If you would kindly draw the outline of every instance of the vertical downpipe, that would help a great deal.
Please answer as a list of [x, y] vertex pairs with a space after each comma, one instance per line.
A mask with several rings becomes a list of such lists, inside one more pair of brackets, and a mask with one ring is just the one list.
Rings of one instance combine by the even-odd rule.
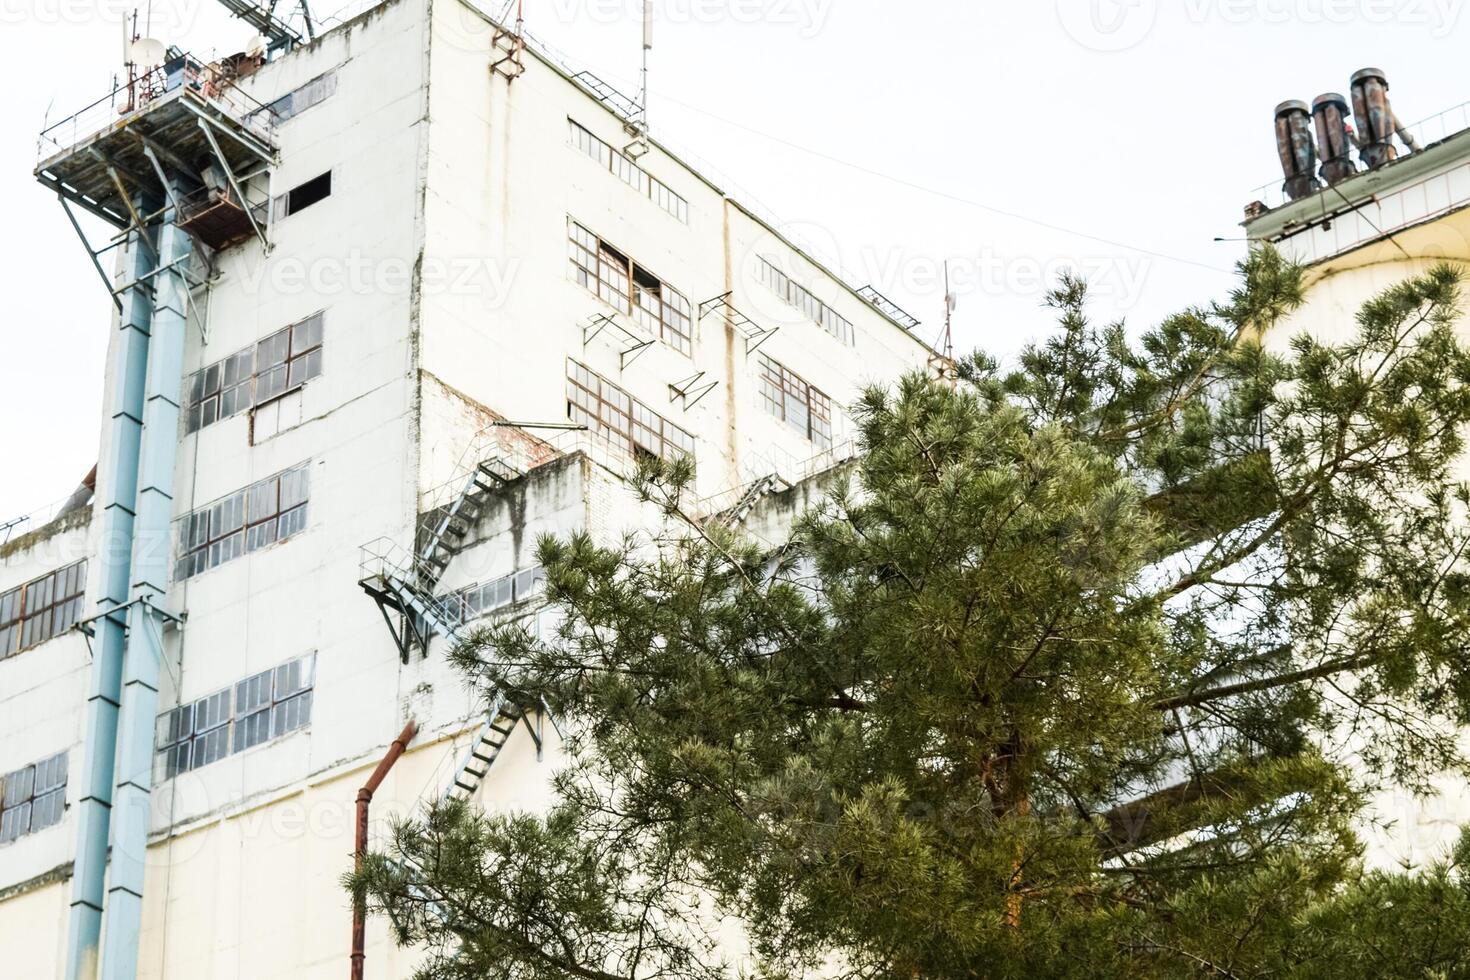
[[159, 272], [155, 277], [133, 545], [131, 582], [133, 599], [150, 599], [129, 607], [127, 652], [124, 660], [114, 793], [115, 826], [105, 914], [101, 980], [131, 980], [136, 976], [150, 813], [153, 748], [164, 622], [157, 608], [166, 602], [186, 325], [187, 287], [182, 268], [191, 257], [192, 239], [174, 223], [178, 216], [169, 208], [159, 229]]
[[[90, 674], [86, 719], [85, 766], [78, 806], [78, 843], [74, 865], [66, 966], [66, 980], [92, 980], [96, 977], [102, 921], [122, 670], [125, 646], [124, 611], [97, 620], [97, 637]], [[97, 505], [99, 513], [99, 613], [122, 609], [128, 601], [129, 583], [152, 310], [146, 282], [125, 292], [112, 352], [107, 454], [97, 474]], [[124, 275], [136, 283], [156, 267], [148, 244], [135, 231], [130, 244]], [[152, 204], [140, 201], [137, 208], [142, 214], [153, 210]]]

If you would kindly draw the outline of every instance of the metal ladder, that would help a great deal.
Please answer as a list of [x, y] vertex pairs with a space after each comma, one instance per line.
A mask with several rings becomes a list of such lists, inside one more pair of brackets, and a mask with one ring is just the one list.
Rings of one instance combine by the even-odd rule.
[[[364, 547], [362, 588], [376, 600], [406, 663], [413, 644], [427, 652], [429, 641], [435, 634], [457, 642], [464, 620], [462, 608], [434, 594], [440, 580], [497, 491], [525, 474], [500, 454], [491, 452], [484, 435], [466, 449], [459, 480], [451, 480], [447, 487], [457, 487], [448, 504], [431, 512], [420, 526], [420, 543], [412, 554], [386, 540]], [[499, 694], [444, 791], [443, 798], [469, 799], [478, 790], [518, 724], [524, 722], [536, 743], [538, 759], [542, 751], [541, 706], [530, 710]], [[393, 612], [401, 617], [401, 626], [395, 628]]]
[[535, 742], [539, 759], [542, 751], [542, 734], [539, 720], [544, 713], [539, 707], [535, 711], [538, 721], [533, 725], [530, 713], [523, 707], [508, 700], [503, 695], [497, 697], [484, 723], [461, 762], [443, 795], [444, 799], [469, 800], [479, 788], [518, 725], [524, 723]]
[[462, 547], [466, 537], [482, 515], [492, 493], [524, 475], [502, 457], [497, 456], [474, 464], [453, 501], [438, 516], [430, 515], [427, 527], [428, 534], [418, 553], [422, 563], [419, 572], [419, 586], [431, 594], [453, 558]]
[[749, 485], [737, 503], [720, 517], [721, 522], [730, 527], [738, 525], [748, 516], [762, 497], [776, 487], [777, 479], [774, 475], [768, 475], [758, 479]]

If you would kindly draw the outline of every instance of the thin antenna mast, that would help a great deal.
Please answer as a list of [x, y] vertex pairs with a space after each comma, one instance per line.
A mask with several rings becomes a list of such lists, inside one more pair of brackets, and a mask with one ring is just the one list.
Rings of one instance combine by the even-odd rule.
[[641, 127], [645, 136], [648, 132], [649, 66], [649, 53], [653, 46], [653, 0], [643, 0], [643, 31], [640, 106]]
[[622, 151], [628, 156], [636, 160], [649, 151], [648, 137], [649, 53], [653, 45], [653, 0], [643, 0], [643, 27], [641, 76], [637, 116], [625, 125], [625, 130], [635, 139]]
[[945, 323], [943, 343], [943, 352], [946, 359], [953, 360], [952, 315], [956, 305], [956, 299], [950, 288], [949, 271], [949, 263], [946, 259], [944, 266], [945, 294]]

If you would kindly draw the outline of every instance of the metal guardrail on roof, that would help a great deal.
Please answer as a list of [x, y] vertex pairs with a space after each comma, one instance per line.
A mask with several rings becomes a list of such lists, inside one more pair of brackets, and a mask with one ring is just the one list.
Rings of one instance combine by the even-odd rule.
[[37, 163], [74, 149], [108, 128], [121, 117], [145, 110], [152, 104], [174, 96], [182, 90], [188, 90], [216, 105], [230, 116], [269, 142], [274, 141], [275, 119], [267, 107], [244, 92], [205, 63], [186, 54], [170, 59], [167, 64], [151, 70], [130, 83], [119, 84], [101, 98], [66, 118], [43, 129], [38, 138]]
[[[1421, 148], [1420, 152], [1433, 145], [1470, 128], [1470, 102], [1466, 102], [1430, 116], [1406, 127]], [[1284, 178], [1280, 178], [1274, 182], [1263, 185], [1250, 192], [1250, 201], [1261, 201], [1271, 210], [1290, 202], [1284, 192]], [[1404, 159], [1413, 154], [1401, 149], [1399, 159]]]

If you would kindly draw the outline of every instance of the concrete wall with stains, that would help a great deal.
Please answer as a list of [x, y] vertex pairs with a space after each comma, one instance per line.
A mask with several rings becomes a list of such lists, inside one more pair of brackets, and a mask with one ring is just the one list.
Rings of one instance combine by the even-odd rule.
[[[266, 104], [331, 71], [337, 73], [334, 94], [283, 123], [273, 195], [331, 171], [331, 196], [271, 225], [272, 251], [251, 240], [221, 253], [209, 301], [192, 315], [185, 371], [198, 371], [318, 311], [324, 314], [323, 372], [294, 394], [180, 436], [177, 517], [309, 460], [309, 524], [299, 535], [171, 584], [167, 606], [188, 618], [167, 633], [162, 709], [193, 701], [295, 657], [315, 655], [314, 702], [310, 726], [169, 779], [156, 771], [140, 977], [320, 978], [345, 970], [350, 917], [340, 878], [350, 865], [352, 800], [366, 775], [409, 716], [423, 732], [378, 795], [375, 828], [446, 786], [485, 710], [444, 659], [442, 638], [404, 664], [374, 603], [360, 590], [360, 546], [381, 537], [411, 547], [418, 519], [493, 422], [566, 423], [567, 360], [578, 359], [696, 437], [700, 495], [718, 500], [778, 468], [800, 476], [828, 466], [817, 447], [760, 406], [754, 356], [718, 314], [696, 321], [690, 355], [656, 342], [632, 360], [613, 331], [589, 339], [582, 324], [608, 307], [569, 276], [568, 220], [584, 224], [697, 304], [727, 292], [740, 311], [776, 332], [761, 349], [843, 406], [866, 384], [927, 367], [928, 348], [657, 144], [639, 163], [689, 202], [685, 224], [571, 145], [569, 118], [619, 148], [629, 141], [620, 121], [554, 64], [528, 51], [525, 73], [512, 84], [489, 70], [491, 30], [481, 13], [455, 0], [392, 0], [260, 70], [244, 87]], [[651, 540], [665, 519], [625, 484], [632, 462], [584, 435], [499, 427], [493, 445], [531, 471], [493, 500], [440, 584], [449, 592], [534, 566], [539, 536], [585, 530], [607, 544], [633, 529]], [[89, 648], [75, 631], [0, 661], [0, 774], [67, 751], [72, 774], [80, 773]], [[70, 810], [58, 825], [0, 845], [0, 941], [7, 980], [55, 980], [61, 973], [76, 826]], [[97, 550], [89, 512], [0, 550], [0, 593]], [[541, 807], [558, 756], [554, 736], [541, 760], [525, 735], [514, 738], [479, 794], [487, 807]], [[756, 280], [757, 257], [776, 259], [786, 273], [854, 324], [855, 347], [838, 341]], [[796, 489], [756, 509], [749, 526], [773, 541], [815, 490]], [[381, 921], [368, 929], [371, 974], [406, 978], [414, 957], [393, 948]], [[717, 387], [691, 407], [669, 388], [699, 373]], [[538, 623], [534, 605], [496, 612]]]

